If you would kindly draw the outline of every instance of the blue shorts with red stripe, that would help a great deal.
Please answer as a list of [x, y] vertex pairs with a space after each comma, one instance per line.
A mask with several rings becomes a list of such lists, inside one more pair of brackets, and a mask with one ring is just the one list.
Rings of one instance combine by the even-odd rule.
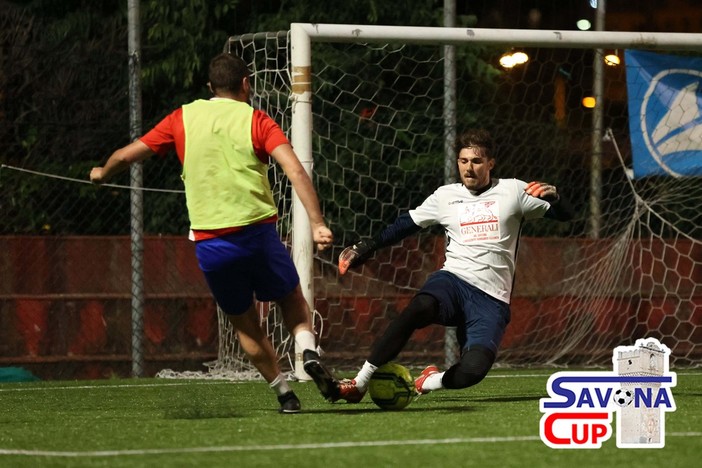
[[281, 241], [273, 223], [264, 223], [248, 226], [239, 231], [217, 238], [198, 241], [196, 245], [196, 255], [209, 287], [220, 308], [227, 314], [237, 315], [242, 314], [252, 305], [254, 297], [260, 301], [275, 301], [283, 298], [293, 291], [299, 283], [299, 276], [290, 255]]

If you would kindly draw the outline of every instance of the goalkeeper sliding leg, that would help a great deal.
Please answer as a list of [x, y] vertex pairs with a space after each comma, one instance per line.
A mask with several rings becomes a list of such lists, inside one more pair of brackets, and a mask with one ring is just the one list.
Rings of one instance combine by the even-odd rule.
[[357, 403], [361, 401], [367, 390], [371, 377], [378, 367], [395, 359], [404, 347], [415, 330], [434, 324], [457, 327], [459, 340], [462, 349], [460, 361], [444, 372], [440, 372], [436, 366], [429, 365], [415, 381], [416, 390], [420, 395], [441, 389], [462, 389], [478, 384], [487, 375], [495, 360], [497, 350], [509, 318], [509, 308], [507, 304], [495, 299], [446, 271], [439, 271], [430, 276], [427, 282], [398, 317], [391, 322], [385, 332], [374, 344], [369, 357], [354, 379], [340, 381], [338, 400], [343, 399], [350, 403]]

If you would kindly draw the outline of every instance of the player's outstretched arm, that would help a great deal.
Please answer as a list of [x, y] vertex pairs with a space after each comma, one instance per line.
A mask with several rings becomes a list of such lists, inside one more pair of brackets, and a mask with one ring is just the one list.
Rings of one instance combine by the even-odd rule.
[[132, 163], [142, 161], [155, 154], [146, 144], [139, 140], [133, 142], [115, 151], [110, 157], [104, 166], [91, 168], [90, 177], [91, 182], [98, 184], [105, 183], [115, 175], [127, 169]]
[[392, 224], [388, 226], [378, 235], [370, 239], [360, 241], [355, 244], [344, 249], [340, 255], [338, 265], [340, 274], [343, 275], [350, 269], [361, 265], [374, 254], [375, 251], [381, 248], [395, 243], [404, 238], [421, 230], [422, 228], [416, 224], [408, 213], [404, 213], [397, 218]]
[[548, 201], [551, 206], [544, 216], [559, 221], [567, 221], [573, 218], [574, 214], [573, 210], [569, 202], [562, 197], [558, 192], [555, 186], [543, 182], [531, 181], [525, 188], [525, 192], [530, 195]]

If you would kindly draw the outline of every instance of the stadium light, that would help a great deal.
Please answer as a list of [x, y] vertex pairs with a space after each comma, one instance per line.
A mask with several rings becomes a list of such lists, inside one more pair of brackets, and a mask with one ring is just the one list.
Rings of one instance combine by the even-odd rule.
[[582, 103], [583, 107], [590, 109], [594, 108], [596, 104], [596, 100], [595, 98], [591, 96], [587, 96], [582, 99]]
[[585, 31], [590, 29], [592, 25], [590, 21], [586, 19], [581, 19], [576, 22], [576, 27], [580, 30]]
[[524, 52], [519, 51], [515, 52], [508, 52], [502, 55], [499, 60], [500, 65], [504, 68], [510, 69], [518, 65], [524, 64], [529, 60], [529, 56]]
[[512, 56], [514, 60], [517, 65], [526, 63], [529, 59], [528, 55], [526, 53], [522, 52], [516, 52], [512, 54]]
[[604, 58], [604, 63], [609, 66], [616, 66], [620, 64], [620, 59], [616, 51], [613, 53], [607, 54]]

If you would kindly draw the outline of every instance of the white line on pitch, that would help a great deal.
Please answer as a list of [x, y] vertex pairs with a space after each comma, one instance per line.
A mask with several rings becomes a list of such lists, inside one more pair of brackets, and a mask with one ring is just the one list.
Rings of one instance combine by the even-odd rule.
[[8, 449], [0, 449], [0, 455], [19, 455], [61, 457], [107, 457], [131, 455], [179, 454], [186, 453], [246, 452], [253, 451], [262, 451], [322, 449], [368, 447], [424, 445], [474, 443], [485, 443], [527, 441], [535, 441], [541, 439], [537, 436], [524, 436], [522, 437], [499, 437], [465, 438], [401, 440], [375, 441], [337, 442], [306, 444], [256, 445], [242, 446], [200, 447], [165, 449], [120, 450], [88, 451], [83, 452], [73, 451], [16, 450]]
[[[11, 455], [72, 458], [83, 457], [109, 457], [195, 453], [243, 452], [264, 451], [324, 449], [398, 446], [458, 444], [485, 443], [528, 442], [541, 440], [539, 436], [517, 436], [515, 437], [490, 437], [402, 440], [346, 442], [333, 442], [327, 443], [305, 444], [258, 445], [238, 446], [201, 447], [162, 449], [124, 450], [80, 451], [58, 451], [7, 449], [0, 449], [0, 455]], [[702, 437], [702, 432], [682, 432], [665, 434], [671, 437]]]
[[163, 383], [143, 384], [122, 384], [66, 386], [50, 386], [19, 388], [0, 388], [0, 392], [36, 391], [49, 390], [61, 390], [84, 389], [103, 389], [126, 388], [164, 387], [190, 385], [237, 384], [249, 382], [236, 381], [216, 380], [207, 379], [203, 380], [189, 381]]
[[[66, 386], [51, 386], [6, 388], [0, 388], [0, 393], [5, 392], [14, 392], [33, 391], [56, 390], [87, 389], [103, 389], [126, 388], [163, 387], [190, 385], [239, 384], [254, 382], [255, 381], [239, 381], [216, 379], [193, 379], [185, 381], [162, 383], [140, 384], [121, 384]], [[551, 375], [544, 372], [544, 374], [505, 374], [489, 375], [485, 378], [546, 378]], [[678, 372], [676, 376], [702, 376], [702, 373], [684, 373]], [[263, 380], [258, 381], [263, 383]]]

